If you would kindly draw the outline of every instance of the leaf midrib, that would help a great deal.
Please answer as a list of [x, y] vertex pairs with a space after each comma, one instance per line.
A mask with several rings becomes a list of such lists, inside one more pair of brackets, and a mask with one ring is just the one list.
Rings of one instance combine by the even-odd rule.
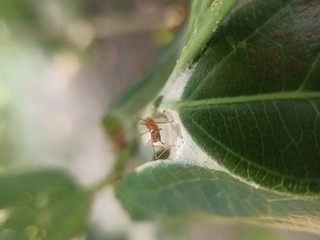
[[173, 103], [166, 104], [164, 107], [170, 109], [175, 110], [184, 108], [188, 108], [219, 105], [232, 104], [246, 103], [263, 102], [270, 101], [293, 100], [308, 100], [320, 98], [320, 92], [305, 92], [295, 91], [293, 92], [280, 92], [267, 94], [251, 95], [247, 95], [227, 97], [212, 98], [208, 99], [194, 100], [185, 100]]

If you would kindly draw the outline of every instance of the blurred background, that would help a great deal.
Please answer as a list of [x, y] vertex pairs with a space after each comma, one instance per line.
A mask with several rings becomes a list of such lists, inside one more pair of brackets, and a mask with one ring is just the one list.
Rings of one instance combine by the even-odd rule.
[[[65, 169], [83, 186], [88, 187], [98, 183], [110, 170], [113, 163], [112, 148], [102, 129], [101, 120], [108, 108], [121, 92], [146, 73], [166, 45], [172, 40], [187, 14], [189, 0], [109, 0], [105, 1], [93, 0], [89, 1], [81, 0], [23, 0], [0, 1], [0, 173], [10, 169], [52, 167]], [[89, 221], [90, 229], [87, 234], [75, 239], [138, 239], [142, 240], [169, 239], [319, 239], [316, 235], [287, 231], [271, 230], [226, 223], [192, 225], [186, 233], [185, 227], [162, 224], [157, 226], [151, 223], [133, 223], [121, 207], [120, 203], [115, 199], [112, 189], [104, 189], [96, 198]]]

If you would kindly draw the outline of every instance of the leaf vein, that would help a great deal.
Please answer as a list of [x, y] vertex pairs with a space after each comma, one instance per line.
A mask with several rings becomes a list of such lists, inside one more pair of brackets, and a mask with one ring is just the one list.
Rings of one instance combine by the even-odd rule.
[[306, 86], [311, 76], [317, 65], [317, 64], [320, 60], [320, 51], [315, 58], [312, 64], [310, 64], [310, 68], [306, 75], [305, 79], [304, 80], [298, 89], [298, 91], [303, 91], [303, 90]]
[[169, 109], [179, 109], [184, 108], [199, 107], [211, 105], [235, 104], [243, 103], [258, 102], [274, 101], [279, 100], [304, 100], [315, 99], [320, 98], [320, 92], [298, 92], [281, 92], [265, 94], [253, 95], [247, 95], [232, 97], [217, 98], [207, 99], [195, 100], [181, 101], [173, 103], [166, 104], [165, 107]]
[[206, 132], [196, 121], [195, 122], [189, 114], [188, 117], [199, 130], [203, 133], [211, 140], [216, 144], [225, 149], [225, 151], [226, 151], [234, 156], [240, 160], [245, 162], [249, 165], [256, 167], [257, 169], [264, 170], [266, 173], [271, 174], [274, 176], [276, 176], [290, 180], [295, 180], [293, 181], [303, 183], [307, 182], [314, 181], [319, 181], [319, 179], [312, 179], [306, 178], [308, 179], [295, 178], [292, 176], [285, 176], [281, 173], [276, 172], [270, 169], [268, 169], [252, 162], [235, 152], [231, 149], [226, 146], [216, 139], [211, 135]]

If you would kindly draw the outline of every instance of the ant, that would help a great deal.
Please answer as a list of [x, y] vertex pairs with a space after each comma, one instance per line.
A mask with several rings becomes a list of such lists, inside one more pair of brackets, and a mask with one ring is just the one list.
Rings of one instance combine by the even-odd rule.
[[[165, 152], [169, 150], [169, 148], [163, 147], [164, 149], [161, 153], [157, 156], [155, 149], [155, 147], [162, 147], [162, 146], [155, 145], [156, 142], [159, 142], [164, 145], [166, 144], [163, 141], [162, 143], [160, 131], [163, 129], [161, 128], [159, 128], [158, 124], [161, 124], [172, 123], [172, 121], [155, 121], [153, 118], [149, 117], [145, 118], [145, 119], [137, 117], [140, 120], [140, 124], [146, 126], [148, 129], [149, 134], [150, 132], [151, 137], [147, 144], [152, 146], [154, 153], [155, 159], [158, 160]], [[142, 133], [141, 135], [145, 134], [146, 133]]]

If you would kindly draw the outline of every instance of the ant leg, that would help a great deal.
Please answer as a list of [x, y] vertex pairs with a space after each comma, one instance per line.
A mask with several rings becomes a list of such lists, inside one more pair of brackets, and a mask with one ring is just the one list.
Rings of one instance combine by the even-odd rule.
[[169, 120], [171, 121], [167, 120], [165, 121], [153, 121], [158, 124], [163, 124], [172, 123], [173, 121], [174, 120]]
[[163, 148], [165, 147], [154, 145], [154, 141], [153, 143], [152, 139], [150, 139], [147, 144], [147, 145], [151, 145], [154, 153], [154, 156], [155, 160], [158, 160], [164, 153], [170, 149], [171, 148], [166, 148], [157, 156], [157, 154], [155, 148], [155, 147], [159, 147]]
[[155, 155], [157, 161], [165, 152], [166, 152], [171, 148], [165, 148], [158, 156]]
[[150, 139], [149, 143], [152, 145], [153, 150], [155, 159], [157, 160], [158, 159], [156, 154], [154, 142]]
[[165, 152], [169, 151], [172, 146], [166, 147], [154, 145], [153, 147], [162, 147], [160, 148], [165, 149], [158, 155], [157, 156], [155, 151], [155, 159], [158, 160]]

